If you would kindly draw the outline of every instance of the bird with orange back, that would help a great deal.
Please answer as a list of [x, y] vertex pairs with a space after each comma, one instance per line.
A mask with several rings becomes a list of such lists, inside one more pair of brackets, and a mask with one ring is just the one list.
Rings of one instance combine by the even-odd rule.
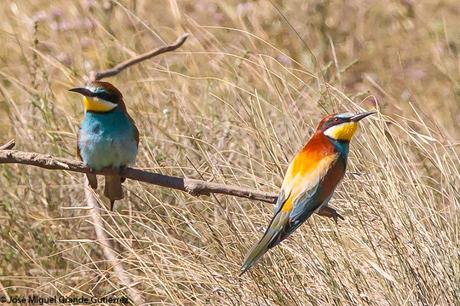
[[[69, 90], [83, 95], [83, 101], [85, 112], [84, 118], [79, 133], [77, 143], [77, 153], [86, 165], [95, 170], [101, 170], [105, 168], [109, 168], [120, 170], [128, 165], [134, 164], [138, 150], [139, 138], [139, 132], [133, 120], [128, 113], [121, 92], [114, 86], [108, 82], [94, 81], [83, 87], [73, 88]], [[112, 210], [115, 201], [123, 198], [124, 196], [121, 183], [126, 179], [118, 175], [105, 176], [104, 194], [110, 201]], [[90, 173], [87, 176], [89, 184], [93, 189], [97, 188], [96, 174]]]
[[355, 115], [348, 113], [336, 114], [327, 116], [321, 120], [316, 131], [305, 145], [296, 155], [288, 167], [276, 204], [274, 215], [261, 239], [249, 251], [241, 268], [240, 276], [253, 266], [267, 251], [280, 243], [290, 235], [315, 212], [325, 207], [331, 198], [337, 186], [345, 174], [349, 149], [349, 143], [357, 129], [360, 120], [375, 112], [365, 112]]

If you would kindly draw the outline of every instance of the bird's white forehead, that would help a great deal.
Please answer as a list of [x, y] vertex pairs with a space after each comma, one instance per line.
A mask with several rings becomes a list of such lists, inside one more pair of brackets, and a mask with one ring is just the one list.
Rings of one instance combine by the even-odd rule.
[[349, 112], [345, 112], [347, 113], [336, 114], [338, 115], [334, 116], [340, 119], [346, 119], [350, 118], [354, 116], [355, 115]]
[[93, 94], [96, 90], [97, 89], [96, 86], [90, 84], [90, 85], [85, 86], [86, 88], [87, 89], [93, 92]]

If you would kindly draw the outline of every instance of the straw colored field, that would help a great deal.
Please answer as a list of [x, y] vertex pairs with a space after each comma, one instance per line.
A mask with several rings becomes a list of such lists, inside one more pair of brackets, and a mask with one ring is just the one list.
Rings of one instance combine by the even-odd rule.
[[[379, 114], [361, 124], [362, 129], [352, 142], [348, 173], [330, 203], [347, 219], [338, 223], [314, 215], [298, 232], [267, 255], [251, 272], [239, 278], [238, 270], [247, 249], [260, 237], [273, 212], [269, 204], [226, 196], [194, 197], [180, 192], [130, 181], [125, 184], [127, 195], [114, 212], [107, 212], [102, 216], [117, 253], [146, 301], [175, 305], [332, 305], [460, 305], [460, 131], [460, 5], [457, 0], [429, 1], [272, 1], [141, 1], [65, 1], [26, 0], [1, 2], [0, 37], [0, 143], [16, 137], [18, 149], [76, 158], [76, 133], [84, 112], [79, 98], [66, 90], [82, 83], [89, 71], [108, 68], [121, 61], [175, 40], [183, 31], [191, 34], [184, 47], [133, 67], [108, 80], [120, 89], [141, 133], [140, 150], [136, 166], [151, 171], [249, 187], [277, 192], [287, 164], [325, 114], [340, 111], [378, 110]], [[99, 296], [125, 294], [97, 243], [83, 194], [82, 175], [16, 165], [0, 166], [0, 295], [36, 295]]]

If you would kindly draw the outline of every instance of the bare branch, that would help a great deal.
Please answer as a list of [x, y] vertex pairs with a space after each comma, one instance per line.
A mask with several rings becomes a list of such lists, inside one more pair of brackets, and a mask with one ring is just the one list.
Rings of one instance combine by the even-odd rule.
[[232, 195], [267, 202], [274, 203], [277, 195], [240, 187], [221, 184], [193, 179], [176, 177], [155, 173], [148, 172], [134, 168], [125, 168], [120, 171], [109, 169], [104, 169], [100, 171], [95, 171], [78, 161], [55, 157], [50, 155], [12, 150], [0, 151], [0, 164], [5, 163], [14, 163], [25, 164], [53, 170], [64, 170], [85, 173], [91, 173], [105, 175], [111, 175], [118, 174], [130, 179], [187, 192], [192, 195], [208, 195], [212, 193]]
[[6, 143], [5, 144], [0, 146], [0, 150], [10, 150], [15, 147], [16, 142], [15, 144], [15, 139], [12, 139]]
[[[85, 185], [85, 196], [87, 205], [90, 209], [90, 214], [92, 218], [97, 240], [102, 248], [105, 257], [110, 264], [111, 264], [115, 274], [126, 289], [127, 294], [135, 306], [136, 305], [143, 305], [145, 302], [138, 290], [133, 287], [133, 283], [131, 279], [124, 269], [121, 262], [117, 257], [105, 232], [102, 219], [99, 211], [101, 208], [94, 197], [87, 183]], [[87, 182], [86, 177], [85, 180]]]
[[[134, 168], [125, 168], [120, 171], [109, 169], [104, 169], [100, 171], [95, 171], [78, 161], [55, 157], [48, 155], [31, 152], [27, 152], [12, 150], [0, 150], [0, 164], [4, 164], [13, 163], [30, 165], [52, 170], [64, 170], [85, 173], [91, 173], [105, 175], [112, 175], [116, 174], [134, 180], [183, 191], [195, 196], [201, 195], [222, 194], [234, 196], [271, 203], [275, 203], [277, 196], [276, 194], [242, 187], [222, 184], [194, 179], [170, 176], [157, 173], [153, 173]], [[326, 206], [317, 213], [323, 216], [333, 218], [337, 221], [337, 218], [344, 219], [333, 208]]]
[[190, 34], [186, 33], [180, 36], [173, 44], [164, 46], [159, 48], [143, 54], [118, 64], [113, 68], [102, 71], [97, 72], [93, 72], [91, 76], [90, 75], [90, 80], [100, 80], [109, 77], [117, 75], [125, 69], [131, 66], [164, 53], [173, 51], [177, 49], [183, 45]]

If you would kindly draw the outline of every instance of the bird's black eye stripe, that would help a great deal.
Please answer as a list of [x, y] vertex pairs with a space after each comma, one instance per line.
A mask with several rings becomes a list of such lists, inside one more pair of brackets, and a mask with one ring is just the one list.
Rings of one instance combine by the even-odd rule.
[[116, 94], [113, 94], [103, 91], [96, 93], [96, 97], [113, 103], [117, 103], [118, 97]]
[[330, 118], [326, 121], [325, 125], [325, 129], [326, 129], [332, 126], [336, 125], [345, 121], [346, 120], [340, 119], [342, 118], [333, 117], [331, 118]]

